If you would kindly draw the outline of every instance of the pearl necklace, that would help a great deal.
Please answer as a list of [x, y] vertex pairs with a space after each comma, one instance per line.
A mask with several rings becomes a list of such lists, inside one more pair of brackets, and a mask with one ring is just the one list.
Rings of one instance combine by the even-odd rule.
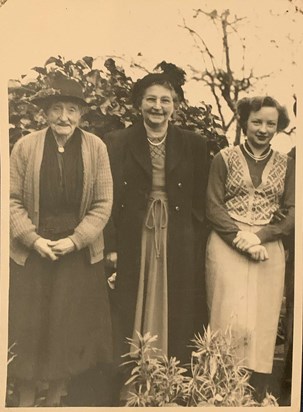
[[246, 146], [246, 142], [245, 144], [244, 142], [243, 147], [245, 151], [251, 158], [257, 162], [260, 161], [264, 160], [272, 153], [272, 149], [268, 150], [265, 154], [258, 156], [259, 155], [255, 155], [248, 150]]
[[155, 143], [152, 141], [147, 137], [148, 142], [152, 145], [155, 146], [160, 146], [165, 140], [167, 136], [167, 132], [166, 132], [161, 141], [157, 143]]

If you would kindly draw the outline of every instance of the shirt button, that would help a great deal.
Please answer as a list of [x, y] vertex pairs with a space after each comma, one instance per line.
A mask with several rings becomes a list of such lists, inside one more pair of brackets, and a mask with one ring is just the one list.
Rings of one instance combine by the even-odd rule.
[[179, 206], [175, 206], [175, 209], [178, 213], [180, 211], [180, 207]]
[[124, 208], [126, 206], [123, 204], [121, 204], [121, 208]]
[[126, 186], [128, 184], [127, 181], [125, 181], [122, 183]]
[[182, 187], [182, 183], [180, 181], [178, 184], [179, 189], [180, 188]]

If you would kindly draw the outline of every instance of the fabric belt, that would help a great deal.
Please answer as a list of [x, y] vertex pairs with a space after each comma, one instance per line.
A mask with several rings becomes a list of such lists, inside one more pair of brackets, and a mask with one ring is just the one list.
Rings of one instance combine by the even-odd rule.
[[146, 217], [145, 224], [146, 227], [151, 230], [154, 230], [154, 236], [156, 253], [156, 257], [159, 258], [160, 256], [160, 249], [162, 237], [162, 229], [166, 228], [168, 223], [167, 197], [167, 193], [160, 191], [153, 191], [150, 195], [149, 204]]

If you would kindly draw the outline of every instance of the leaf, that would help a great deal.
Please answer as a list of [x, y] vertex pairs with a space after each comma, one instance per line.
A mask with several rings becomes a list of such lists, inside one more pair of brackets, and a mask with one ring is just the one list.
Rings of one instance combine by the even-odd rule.
[[215, 400], [221, 403], [223, 400], [223, 398], [218, 392], [215, 396]]
[[17, 89], [21, 87], [21, 85], [20, 81], [11, 79], [9, 79], [8, 84], [8, 88], [11, 89]]
[[41, 74], [46, 75], [47, 72], [45, 68], [43, 67], [36, 66], [30, 69], [33, 70]]
[[132, 376], [125, 382], [125, 385], [127, 385], [131, 383], [136, 380], [138, 376], [136, 375]]
[[61, 67], [63, 66], [62, 62], [59, 58], [51, 57], [45, 62], [45, 66], [50, 65], [48, 64], [54, 63]]
[[93, 58], [89, 56], [84, 56], [82, 60], [86, 63], [89, 68], [92, 68], [93, 63], [94, 59]]

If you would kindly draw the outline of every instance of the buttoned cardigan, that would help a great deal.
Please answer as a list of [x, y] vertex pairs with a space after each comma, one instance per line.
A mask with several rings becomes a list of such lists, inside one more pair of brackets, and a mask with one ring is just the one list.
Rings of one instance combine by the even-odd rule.
[[[47, 128], [40, 131], [34, 132], [19, 139], [12, 151], [10, 162], [11, 166], [10, 187], [10, 232], [11, 236], [10, 249], [11, 258], [19, 265], [24, 265], [34, 243], [39, 237], [37, 230], [39, 226], [39, 203], [40, 181], [40, 170], [43, 154], [45, 138]], [[97, 136], [81, 129], [82, 137], [81, 147], [84, 171], [82, 196], [79, 215], [79, 223], [70, 237], [78, 250], [88, 247], [90, 264], [102, 260], [104, 246], [103, 229], [107, 222], [111, 212], [113, 196], [113, 187], [109, 161], [106, 146]]]

